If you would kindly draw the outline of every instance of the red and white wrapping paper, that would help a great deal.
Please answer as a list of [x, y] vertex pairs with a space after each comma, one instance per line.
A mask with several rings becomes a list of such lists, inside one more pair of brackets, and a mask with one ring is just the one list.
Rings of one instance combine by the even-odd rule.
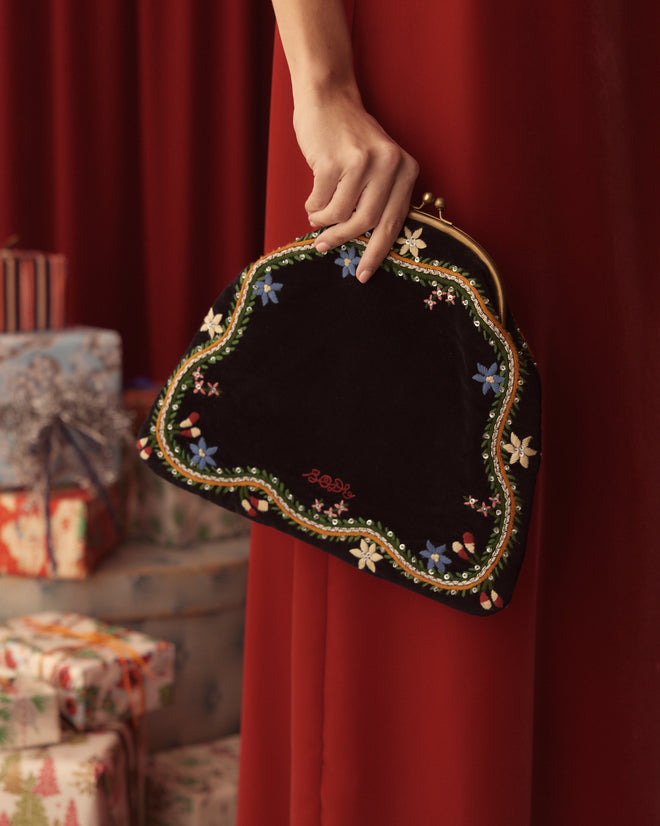
[[[106, 555], [115, 548], [121, 538], [106, 506], [96, 494], [79, 488], [65, 488], [52, 491], [48, 505], [53, 555], [55, 566], [51, 563], [47, 542], [47, 525], [42, 502], [25, 491], [0, 492], [0, 574], [63, 579], [82, 579], [88, 577]], [[124, 506], [122, 489], [117, 485], [112, 485], [107, 492], [121, 527], [123, 520]]]

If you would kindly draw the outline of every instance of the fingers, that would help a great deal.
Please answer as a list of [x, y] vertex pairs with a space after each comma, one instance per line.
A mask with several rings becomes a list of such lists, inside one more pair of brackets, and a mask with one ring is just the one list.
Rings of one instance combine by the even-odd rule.
[[409, 209], [412, 192], [419, 170], [416, 161], [393, 143], [397, 155], [381, 158], [377, 168], [357, 178], [340, 181], [325, 208], [310, 215], [310, 221], [315, 225], [334, 224], [317, 237], [316, 246], [319, 251], [326, 251], [358, 236], [369, 230], [373, 231], [356, 273], [358, 279], [365, 284], [378, 268], [391, 249], [401, 229]]
[[324, 226], [345, 222], [351, 217], [364, 187], [365, 171], [361, 166], [357, 165], [344, 171], [340, 177], [334, 169], [325, 169], [315, 174], [314, 187], [305, 205], [311, 226]]
[[363, 283], [367, 282], [379, 267], [392, 248], [396, 239], [400, 234], [410, 207], [412, 192], [418, 173], [417, 163], [411, 160], [412, 164], [407, 164], [406, 173], [400, 176], [393, 187], [387, 203], [378, 222], [375, 226], [370, 239], [362, 256], [356, 272], [357, 279]]
[[335, 193], [339, 177], [335, 170], [331, 167], [326, 167], [314, 173], [314, 183], [313, 188], [305, 204], [305, 206], [311, 226], [318, 226], [314, 218], [315, 214], [323, 210], [331, 201]]

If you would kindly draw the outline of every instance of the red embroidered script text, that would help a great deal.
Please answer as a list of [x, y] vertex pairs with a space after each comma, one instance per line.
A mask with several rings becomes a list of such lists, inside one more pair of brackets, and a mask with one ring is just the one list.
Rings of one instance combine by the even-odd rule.
[[347, 499], [351, 499], [356, 496], [350, 489], [350, 484], [344, 482], [338, 478], [334, 478], [329, 475], [322, 475], [318, 469], [313, 469], [311, 472], [301, 474], [311, 483], [317, 484], [329, 492], [340, 494]]

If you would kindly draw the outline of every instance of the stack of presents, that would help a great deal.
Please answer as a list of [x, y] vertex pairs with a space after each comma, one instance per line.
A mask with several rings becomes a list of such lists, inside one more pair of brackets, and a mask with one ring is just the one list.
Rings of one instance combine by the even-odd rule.
[[66, 261], [59, 255], [0, 250], [0, 826], [232, 826], [235, 816], [238, 763], [241, 670], [248, 546], [248, 521], [163, 482], [147, 470], [134, 447], [134, 436], [157, 394], [156, 387], [122, 388], [121, 337], [113, 330], [65, 326]]

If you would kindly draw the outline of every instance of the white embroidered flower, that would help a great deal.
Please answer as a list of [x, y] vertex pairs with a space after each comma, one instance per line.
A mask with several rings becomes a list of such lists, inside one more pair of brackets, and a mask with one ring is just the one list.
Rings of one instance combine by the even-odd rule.
[[421, 239], [422, 228], [417, 229], [412, 233], [408, 227], [404, 227], [404, 236], [397, 239], [396, 243], [401, 245], [400, 254], [404, 255], [408, 252], [414, 257], [418, 257], [420, 249], [425, 249], [427, 246], [425, 242]]
[[521, 441], [517, 435], [511, 432], [511, 443], [503, 445], [503, 449], [511, 454], [511, 465], [519, 461], [522, 467], [528, 468], [530, 456], [536, 455], [537, 451], [528, 447], [532, 437], [530, 436], [526, 437]]
[[359, 559], [358, 566], [359, 569], [364, 569], [365, 565], [371, 572], [375, 573], [375, 563], [383, 558], [382, 554], [378, 553], [374, 543], [368, 544], [363, 538], [360, 542], [360, 548], [350, 549], [350, 553]]
[[211, 338], [222, 333], [223, 329], [220, 324], [222, 318], [222, 314], [214, 314], [212, 307], [208, 312], [204, 319], [204, 322], [200, 329], [201, 333], [207, 331]]

